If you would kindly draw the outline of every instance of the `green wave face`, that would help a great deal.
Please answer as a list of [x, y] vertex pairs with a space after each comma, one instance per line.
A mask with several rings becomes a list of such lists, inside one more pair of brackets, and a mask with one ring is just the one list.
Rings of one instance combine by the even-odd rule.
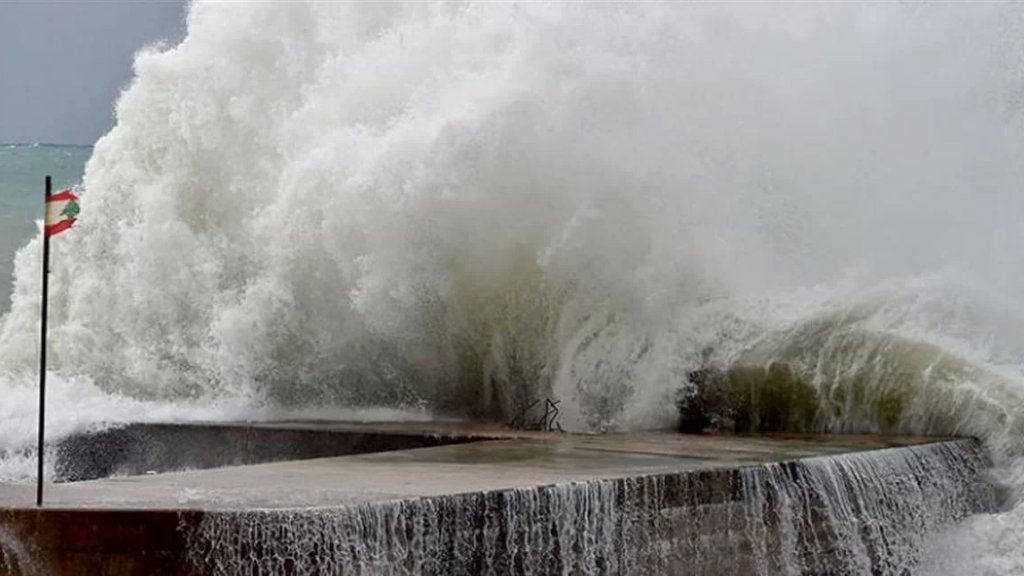
[[740, 432], [821, 432], [991, 436], [1017, 426], [1014, 413], [1022, 404], [1011, 377], [981, 364], [976, 364], [940, 346], [869, 326], [864, 317], [855, 313], [816, 318], [785, 331], [770, 334], [741, 353], [723, 368], [705, 368], [689, 374], [695, 390], [680, 401], [684, 430], [728, 430]]

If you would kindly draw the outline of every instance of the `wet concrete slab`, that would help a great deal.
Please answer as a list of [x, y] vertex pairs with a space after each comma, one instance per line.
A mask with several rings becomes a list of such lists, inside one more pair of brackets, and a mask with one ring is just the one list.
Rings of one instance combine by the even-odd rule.
[[[661, 432], [628, 434], [582, 435], [508, 431], [455, 424], [359, 424], [306, 422], [302, 423], [268, 423], [260, 426], [341, 431], [363, 434], [370, 431], [477, 439], [473, 442], [327, 458], [319, 458], [158, 474], [120, 477], [47, 485], [46, 504], [47, 508], [150, 509], [190, 509], [201, 510], [346, 506], [364, 502], [498, 490], [676, 472], [730, 468], [931, 442], [936, 438], [814, 435], [760, 436], [697, 436]], [[20, 508], [33, 505], [34, 487], [22, 485], [0, 485], [0, 508]]]
[[[677, 573], [712, 574], [750, 572], [750, 544], [735, 535], [756, 534], [761, 515], [742, 513], [750, 487], [771, 490], [775, 480], [764, 464], [786, 463], [776, 469], [806, 489], [816, 466], [855, 452], [879, 463], [879, 494], [917, 485], [916, 492], [958, 502], [958, 514], [992, 509], [992, 501], [980, 478], [988, 460], [978, 442], [967, 439], [823, 435], [695, 436], [663, 432], [591, 435], [514, 431], [455, 422], [426, 423], [248, 422], [171, 425], [106, 432], [78, 444], [97, 450], [93, 470], [144, 467], [170, 453], [175, 467], [190, 462], [220, 467], [47, 484], [44, 507], [34, 507], [34, 485], [0, 485], [0, 576], [195, 575], [237, 573], [323, 573], [324, 566], [348, 566], [337, 573], [478, 574], [486, 564], [492, 573]], [[290, 453], [300, 459], [233, 465], [232, 449], [245, 452], [240, 458], [280, 459]], [[809, 491], [796, 507], [809, 510], [821, 504]], [[945, 480], [938, 492], [928, 487], [934, 468]], [[112, 457], [102, 449], [102, 440], [121, 441]], [[188, 451], [216, 451], [217, 457], [199, 458]], [[734, 543], [728, 550], [708, 547], [708, 542]], [[888, 498], [886, 506], [898, 511], [900, 498]], [[851, 523], [885, 520], [868, 514]], [[309, 458], [325, 451], [347, 455]], [[755, 528], [743, 524], [744, 518], [755, 518]], [[621, 560], [626, 569], [608, 568]], [[955, 498], [946, 492], [955, 483]]]

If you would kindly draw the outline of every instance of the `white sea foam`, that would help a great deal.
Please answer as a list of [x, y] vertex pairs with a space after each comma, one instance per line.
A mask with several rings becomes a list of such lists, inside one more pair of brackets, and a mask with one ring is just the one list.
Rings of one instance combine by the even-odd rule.
[[[562, 426], [578, 430], [657, 427], [673, 423], [673, 399], [690, 371], [709, 362], [727, 364], [751, 346], [822, 317], [870, 308], [856, 326], [932, 345], [976, 367], [950, 380], [919, 373], [921, 383], [971, 393], [980, 415], [961, 414], [955, 430], [988, 439], [1004, 467], [1012, 467], [1017, 450], [1024, 356], [1022, 180], [1024, 12], [1018, 5], [820, 5], [233, 3], [195, 2], [189, 11], [189, 34], [180, 46], [144, 51], [136, 61], [136, 78], [117, 104], [118, 125], [98, 143], [85, 175], [81, 218], [74, 232], [56, 238], [51, 302], [53, 365], [69, 405], [96, 402], [89, 419], [137, 418], [145, 406], [164, 416], [188, 417], [194, 405], [284, 407], [416, 406], [447, 413], [506, 418], [527, 402], [547, 396], [562, 400]], [[32, 241], [18, 255], [12, 312], [0, 324], [3, 411], [29, 414], [37, 344], [39, 244]], [[30, 424], [14, 418], [11, 438], [30, 437]], [[1011, 515], [969, 529], [997, 530]], [[998, 374], [980, 382], [971, 373]]]

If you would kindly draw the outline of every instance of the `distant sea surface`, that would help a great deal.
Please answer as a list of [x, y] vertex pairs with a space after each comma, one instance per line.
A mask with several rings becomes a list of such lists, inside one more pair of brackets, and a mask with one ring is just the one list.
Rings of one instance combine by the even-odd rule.
[[0, 145], [0, 316], [9, 309], [14, 257], [18, 249], [24, 245], [37, 230], [35, 221], [41, 218], [44, 178], [47, 174], [52, 175], [54, 190], [80, 183], [85, 164], [92, 152], [92, 146], [74, 146], [30, 144], [26, 145]]

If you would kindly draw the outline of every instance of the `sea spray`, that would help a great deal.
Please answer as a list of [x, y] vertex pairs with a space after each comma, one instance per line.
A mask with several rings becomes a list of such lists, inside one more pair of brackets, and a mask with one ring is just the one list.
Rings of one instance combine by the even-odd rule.
[[[1013, 471], [1020, 453], [1024, 354], [1024, 269], [1020, 258], [1023, 166], [1024, 12], [1019, 5], [826, 5], [217, 3], [199, 1], [190, 5], [188, 37], [178, 46], [144, 51], [136, 61], [136, 78], [118, 102], [116, 127], [97, 144], [85, 174], [81, 217], [74, 233], [55, 241], [51, 300], [53, 368], [70, 383], [86, 378], [101, 421], [108, 397], [136, 402], [139, 412], [176, 405], [178, 418], [216, 398], [260, 410], [409, 405], [506, 421], [533, 400], [558, 399], [564, 428], [590, 431], [668, 427], [676, 422], [676, 395], [694, 393], [688, 376], [704, 368], [753, 374], [777, 365], [818, 394], [804, 423], [810, 429], [970, 434], [985, 439], [1001, 469]], [[18, 253], [11, 311], [0, 320], [0, 411], [29, 414], [38, 342], [39, 242], [34, 240]], [[988, 523], [985, 530], [1016, 526], [1017, 510]], [[30, 433], [3, 440], [18, 450], [33, 443]]]
[[[942, 269], [983, 278], [999, 291], [1023, 285], [1012, 255], [1023, 231], [1017, 226], [1020, 130], [1015, 59], [1020, 11], [1013, 7], [755, 7], [643, 5], [342, 5], [307, 3], [230, 6], [199, 2], [190, 8], [188, 37], [179, 46], [140, 54], [135, 79], [118, 104], [118, 126], [99, 142], [87, 169], [78, 233], [63, 240], [54, 272], [54, 366], [90, 375], [101, 388], [140, 397], [174, 399], [236, 393], [279, 404], [430, 404], [441, 410], [507, 420], [524, 404], [549, 395], [564, 400], [564, 426], [579, 430], [671, 425], [671, 398], [709, 346], [721, 351], [744, 345], [743, 336], [777, 326], [777, 317], [760, 324], [743, 312], [747, 301], [769, 303], [859, 265], [862, 285]], [[31, 243], [20, 257], [15, 303], [0, 332], [0, 361], [10, 370], [32, 370], [37, 278]]]

